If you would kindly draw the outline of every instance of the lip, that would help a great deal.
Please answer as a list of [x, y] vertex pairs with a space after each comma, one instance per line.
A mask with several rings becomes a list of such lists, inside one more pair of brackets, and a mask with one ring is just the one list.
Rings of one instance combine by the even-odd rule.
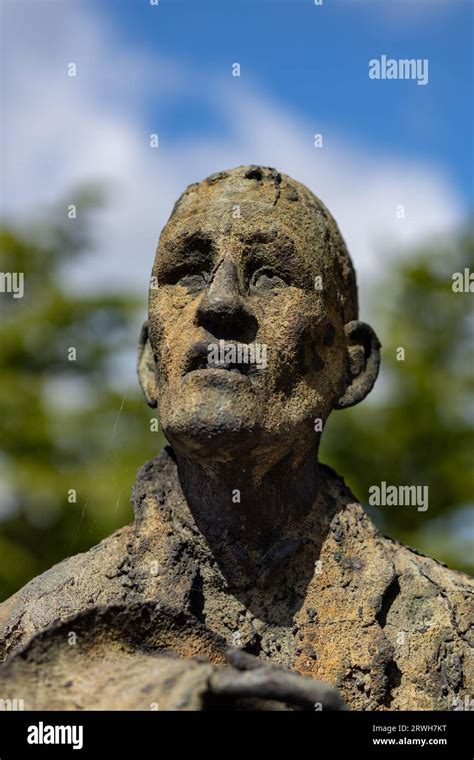
[[[217, 364], [209, 361], [209, 346], [218, 342], [210, 336], [208, 340], [201, 340], [193, 345], [187, 354], [183, 376], [196, 375], [219, 378], [222, 376], [230, 376], [231, 378], [248, 379], [253, 379], [259, 370], [255, 364], [250, 363], [226, 362]], [[237, 341], [225, 341], [226, 346], [237, 345]]]
[[249, 383], [249, 376], [242, 374], [236, 369], [211, 368], [204, 368], [192, 370], [184, 374], [184, 381], [192, 380], [203, 380], [215, 386], [226, 387], [241, 383]]

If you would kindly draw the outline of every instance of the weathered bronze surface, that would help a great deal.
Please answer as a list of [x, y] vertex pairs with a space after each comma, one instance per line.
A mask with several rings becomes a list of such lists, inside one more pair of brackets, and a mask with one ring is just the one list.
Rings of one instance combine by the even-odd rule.
[[[378, 373], [380, 344], [372, 328], [359, 320], [354, 269], [336, 223], [322, 203], [306, 187], [271, 168], [249, 166], [222, 172], [191, 186], [181, 195], [161, 236], [152, 273], [148, 318], [139, 341], [139, 377], [149, 405], [157, 407], [170, 446], [140, 470], [133, 494], [136, 520], [84, 554], [64, 560], [0, 605], [0, 656], [9, 656], [0, 670], [0, 696], [22, 696], [34, 706], [150, 709], [151, 702], [163, 709], [210, 709], [222, 700], [252, 709], [291, 705], [306, 708], [313, 701], [337, 708], [337, 695], [294, 675], [300, 674], [336, 687], [350, 709], [451, 709], [473, 694], [472, 657], [472, 579], [381, 535], [337, 473], [317, 462], [321, 431], [331, 411], [358, 403], [370, 392]], [[44, 679], [45, 663], [54, 663], [54, 679]], [[228, 351], [220, 366], [210, 348]], [[67, 643], [69, 634], [76, 633], [76, 644]]]

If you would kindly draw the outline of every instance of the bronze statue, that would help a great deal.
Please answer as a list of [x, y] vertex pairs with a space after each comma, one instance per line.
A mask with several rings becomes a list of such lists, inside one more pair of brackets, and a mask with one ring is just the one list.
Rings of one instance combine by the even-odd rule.
[[[173, 667], [189, 676], [211, 667], [216, 690], [187, 685], [187, 697], [167, 700], [159, 675], [154, 681], [155, 701], [173, 709], [208, 709], [225, 693], [235, 706], [241, 697], [251, 709], [271, 704], [307, 706], [320, 695], [302, 675], [336, 688], [349, 708], [452, 710], [472, 693], [472, 580], [380, 534], [344, 482], [332, 469], [317, 462], [320, 438], [330, 411], [357, 404], [369, 393], [378, 375], [380, 343], [371, 327], [359, 320], [355, 271], [335, 221], [323, 204], [303, 185], [269, 167], [248, 166], [218, 173], [189, 187], [178, 200], [161, 235], [150, 282], [149, 315], [140, 338], [138, 376], [150, 407], [158, 407], [161, 424], [170, 446], [140, 470], [133, 493], [136, 520], [84, 554], [67, 559], [32, 581], [0, 606], [0, 655], [8, 658], [0, 670], [0, 696], [7, 676], [41, 683], [40, 661], [56, 662], [58, 705], [126, 707], [113, 688], [97, 689], [96, 701], [79, 690], [69, 700], [57, 661], [65, 662], [68, 635], [80, 630], [89, 652], [129, 651], [129, 668], [136, 667], [135, 684], [145, 683], [150, 664], [143, 665], [143, 641], [154, 640], [153, 653], [174, 652]], [[322, 706], [340, 706], [337, 695], [328, 689], [321, 698]], [[268, 688], [265, 673], [281, 679], [281, 690]], [[112, 677], [105, 667], [94, 676], [100, 685]], [[150, 709], [139, 699], [128, 704]], [[171, 626], [174, 634], [159, 638]]]

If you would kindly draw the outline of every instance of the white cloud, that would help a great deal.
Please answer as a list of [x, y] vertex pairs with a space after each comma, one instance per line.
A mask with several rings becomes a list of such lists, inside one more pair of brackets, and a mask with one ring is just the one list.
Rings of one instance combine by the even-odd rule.
[[[188, 183], [203, 178], [214, 171], [240, 164], [257, 163], [274, 166], [305, 183], [320, 196], [337, 218], [359, 272], [359, 281], [368, 283], [385, 268], [388, 255], [399, 255], [405, 246], [447, 230], [462, 218], [463, 207], [453, 188], [437, 167], [387, 154], [378, 154], [351, 141], [351, 135], [330, 126], [309, 124], [242, 81], [231, 77], [225, 82], [186, 73], [177, 63], [117, 43], [102, 17], [97, 16], [85, 5], [38, 2], [6, 6], [6, 87], [2, 103], [6, 121], [2, 143], [4, 158], [4, 199], [6, 211], [26, 215], [63, 195], [83, 180], [110, 179], [115, 189], [112, 206], [97, 218], [97, 251], [75, 272], [74, 286], [123, 285], [145, 292], [157, 239], [175, 200]], [[145, 105], [164, 103], [172, 90], [183, 97], [199, 94], [227, 126], [221, 136], [162, 140], [159, 150], [150, 149], [148, 139], [150, 128], [143, 116]], [[313, 132], [323, 131], [324, 148], [313, 148]], [[67, 77], [67, 63], [77, 62], [78, 78]], [[405, 220], [396, 219], [397, 205], [405, 206]]]

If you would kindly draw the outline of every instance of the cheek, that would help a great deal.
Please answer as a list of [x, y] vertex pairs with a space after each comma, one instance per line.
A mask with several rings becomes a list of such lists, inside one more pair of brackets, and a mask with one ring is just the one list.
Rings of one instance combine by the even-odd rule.
[[196, 309], [196, 296], [191, 296], [184, 287], [176, 286], [169, 288], [164, 285], [150, 303], [150, 331], [152, 338], [152, 344], [156, 353], [156, 359], [159, 370], [160, 388], [164, 391], [164, 385], [182, 376], [187, 354], [196, 328], [194, 324]]
[[153, 344], [158, 353], [169, 352], [171, 345], [179, 345], [183, 338], [183, 330], [188, 334], [192, 323], [193, 315], [190, 308], [186, 312], [186, 307], [190, 307], [193, 300], [184, 288], [175, 287], [171, 293], [164, 288], [150, 301], [149, 318], [151, 333], [154, 339]]
[[336, 339], [336, 329], [328, 314], [321, 318], [314, 318], [304, 325], [299, 338], [299, 365], [302, 374], [306, 374], [313, 373], [325, 375], [338, 359], [340, 352], [340, 348]]
[[332, 340], [329, 321], [321, 303], [315, 300], [315, 297], [294, 289], [286, 294], [280, 294], [269, 298], [255, 306], [259, 324], [258, 341], [268, 344], [268, 353], [273, 355], [273, 364], [282, 366], [287, 373], [302, 372], [315, 366], [321, 369], [322, 357], [328, 340]]
[[189, 305], [193, 303], [196, 297], [189, 294], [186, 288], [178, 285], [178, 286], [160, 288], [153, 300], [153, 306], [156, 312], [164, 323], [170, 323], [171, 320], [175, 320]]

